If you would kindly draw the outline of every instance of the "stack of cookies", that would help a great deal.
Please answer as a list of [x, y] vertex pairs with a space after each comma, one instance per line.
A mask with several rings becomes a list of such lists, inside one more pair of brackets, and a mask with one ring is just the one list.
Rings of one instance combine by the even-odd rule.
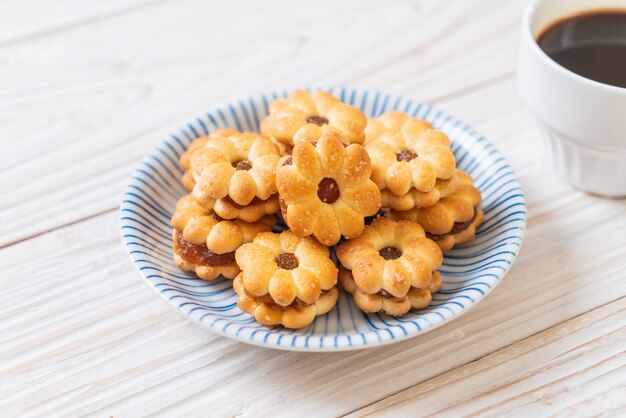
[[187, 152], [182, 155], [180, 161], [182, 167], [186, 170], [183, 179], [183, 185], [191, 192], [198, 203], [207, 208], [214, 210], [217, 215], [225, 219], [239, 219], [249, 222], [255, 222], [265, 215], [274, 215], [278, 210], [278, 199], [275, 178], [275, 170], [280, 157], [278, 148], [273, 142], [257, 133], [241, 133], [228, 129], [219, 129], [208, 136], [199, 138], [192, 142]]
[[441, 278], [437, 270], [442, 262], [442, 253], [438, 246], [431, 240], [425, 237], [425, 232], [419, 224], [408, 221], [394, 221], [384, 218], [378, 218], [371, 223], [358, 238], [344, 242], [337, 248], [337, 255], [342, 265], [340, 269], [340, 281], [343, 288], [353, 295], [354, 302], [362, 311], [370, 313], [382, 311], [390, 315], [398, 316], [407, 313], [411, 308], [418, 309], [426, 308], [430, 303], [433, 295], [441, 286]]
[[473, 181], [468, 174], [456, 168], [455, 159], [450, 147], [450, 141], [446, 135], [421, 119], [410, 117], [402, 112], [390, 111], [376, 118], [369, 119], [365, 130], [366, 136], [365, 146], [372, 160], [373, 168], [372, 177], [381, 191], [382, 205], [390, 219], [416, 222], [424, 228], [427, 237], [435, 241], [443, 251], [448, 251], [455, 245], [471, 240], [483, 219], [483, 214], [479, 207], [482, 199], [479, 191], [473, 185]]
[[[442, 282], [437, 270], [442, 262], [442, 252], [472, 238], [482, 219], [480, 194], [467, 174], [457, 170], [447, 136], [423, 121], [398, 112], [390, 112], [369, 121], [360, 110], [324, 92], [295, 91], [286, 98], [272, 101], [268, 114], [261, 122], [260, 133], [240, 132], [230, 129], [218, 129], [193, 141], [179, 161], [184, 172], [182, 183], [190, 193], [179, 200], [172, 219], [174, 258], [179, 269], [195, 272], [201, 279], [212, 280], [221, 276], [232, 279], [240, 309], [251, 314], [262, 324], [299, 328], [307, 326], [319, 315], [325, 314], [335, 306], [338, 296], [337, 282], [352, 295], [356, 305], [364, 312], [383, 312], [396, 316], [427, 307]], [[287, 228], [277, 233], [271, 231], [280, 217]], [[339, 270], [330, 257], [335, 250], [341, 265]], [[365, 220], [383, 213], [369, 225]]]
[[239, 297], [238, 305], [243, 311], [254, 315], [257, 320], [266, 325], [282, 325], [289, 328], [299, 328], [307, 326], [319, 315], [325, 314], [334, 307], [338, 299], [337, 280], [337, 269], [330, 257], [330, 250], [311, 237], [298, 237], [288, 229], [278, 234], [267, 232], [258, 234], [251, 243], [242, 245], [236, 252], [236, 260], [242, 271], [235, 279], [234, 288]]
[[172, 218], [174, 257], [177, 267], [182, 270], [195, 272], [203, 280], [212, 280], [220, 276], [232, 279], [240, 272], [239, 267], [235, 260], [235, 251], [242, 245], [253, 240], [257, 234], [271, 230], [276, 221], [275, 217], [271, 216], [264, 217], [256, 222], [249, 223], [239, 219], [227, 220], [222, 218], [212, 209], [201, 206], [190, 194], [180, 199], [177, 204]]
[[457, 184], [453, 192], [442, 198], [432, 205], [424, 207], [416, 207], [407, 211], [403, 211], [391, 208], [387, 214], [388, 218], [396, 220], [408, 220], [419, 224], [425, 229], [427, 237], [435, 241], [444, 252], [450, 250], [454, 245], [466, 242], [474, 238], [477, 228], [482, 224], [484, 215], [479, 206], [483, 200], [478, 189], [474, 187], [472, 178], [465, 172], [457, 170], [455, 175]]

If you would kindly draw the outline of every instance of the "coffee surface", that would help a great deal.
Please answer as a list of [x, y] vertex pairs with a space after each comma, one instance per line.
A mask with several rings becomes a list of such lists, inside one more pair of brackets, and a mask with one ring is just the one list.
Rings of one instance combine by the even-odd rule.
[[542, 32], [537, 41], [541, 49], [556, 62], [562, 66], [586, 78], [606, 84], [626, 88], [626, 9], [618, 11], [599, 11], [578, 15], [555, 22]]

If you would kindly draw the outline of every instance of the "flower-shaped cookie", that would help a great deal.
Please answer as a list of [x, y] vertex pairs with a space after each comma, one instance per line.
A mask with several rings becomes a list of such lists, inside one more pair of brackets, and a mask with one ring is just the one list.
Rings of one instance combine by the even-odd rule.
[[266, 200], [276, 193], [275, 170], [280, 157], [278, 149], [270, 140], [254, 133], [238, 133], [229, 136], [212, 138], [205, 142], [204, 146], [198, 149], [191, 155], [190, 160], [191, 169], [196, 183], [193, 190], [194, 196], [204, 202], [210, 199], [220, 199], [229, 197], [236, 203], [240, 205], [247, 205], [256, 197], [262, 200]]
[[261, 232], [270, 231], [275, 222], [275, 218], [271, 216], [264, 217], [259, 222], [249, 223], [238, 220], [232, 221], [227, 221], [217, 216], [214, 212], [199, 205], [192, 196], [188, 195], [179, 200], [172, 218], [174, 250], [174, 257], [176, 265], [184, 271], [195, 271], [198, 276], [206, 280], [212, 280], [221, 275], [233, 279], [239, 272], [239, 268], [236, 263], [234, 251], [244, 243], [251, 242], [256, 235]]
[[238, 307], [245, 312], [254, 315], [256, 320], [261, 324], [270, 326], [277, 325], [282, 325], [287, 328], [303, 328], [311, 324], [316, 317], [325, 314], [334, 308], [338, 299], [338, 290], [336, 286], [327, 291], [323, 291], [318, 299], [314, 304], [308, 305], [302, 303], [297, 300], [288, 307], [283, 307], [275, 304], [271, 298], [267, 295], [260, 297], [256, 297], [250, 294], [245, 288], [243, 284], [243, 278], [240, 273], [233, 282], [233, 288], [238, 296]]
[[436, 292], [440, 289], [442, 282], [439, 272], [433, 272], [432, 279], [428, 289], [415, 287], [411, 287], [406, 296], [400, 298], [395, 297], [384, 291], [373, 294], [366, 293], [359, 289], [353, 277], [352, 272], [342, 266], [339, 272], [339, 281], [343, 289], [352, 295], [356, 305], [364, 312], [369, 313], [373, 313], [381, 311], [393, 316], [399, 316], [408, 312], [411, 308], [416, 309], [423, 309], [429, 306], [432, 299], [432, 294]]
[[421, 192], [415, 189], [410, 189], [405, 195], [397, 196], [388, 189], [381, 190], [381, 200], [382, 206], [402, 211], [407, 211], [416, 207], [425, 207], [433, 205], [442, 198], [452, 195], [455, 191], [459, 182], [456, 172], [453, 176], [446, 180], [437, 179], [434, 188], [428, 192]]
[[237, 134], [237, 131], [227, 128], [213, 130], [209, 135], [196, 138], [189, 146], [179, 159], [179, 164], [185, 171], [182, 180], [183, 185], [190, 193], [195, 185], [195, 181], [193, 178], [193, 174], [191, 170], [191, 164], [190, 159], [194, 152], [204, 147], [209, 140], [217, 138], [226, 138], [231, 135]]
[[372, 178], [381, 190], [388, 189], [395, 195], [400, 196], [404, 195], [412, 189], [425, 193], [433, 190], [437, 179], [448, 179], [454, 174], [455, 166], [455, 159], [450, 147], [450, 141], [444, 133], [435, 129], [425, 121], [415, 118], [411, 118], [402, 112], [390, 111], [377, 118], [369, 119], [366, 129], [366, 141], [365, 146], [372, 160], [373, 167]]
[[351, 271], [356, 285], [362, 292], [369, 294], [376, 294], [383, 291], [396, 298], [403, 298], [407, 296], [411, 287], [423, 289], [429, 289], [434, 272], [438, 269], [443, 260], [441, 250], [433, 241], [425, 237], [425, 233], [422, 227], [413, 222], [403, 221], [394, 221], [384, 218], [378, 218], [365, 228], [363, 232], [358, 238], [346, 241], [337, 248], [337, 256], [344, 267]]
[[297, 144], [294, 148], [292, 157], [285, 159], [275, 173], [280, 198], [285, 208], [286, 222], [290, 229], [298, 236], [314, 235], [322, 244], [330, 246], [336, 244], [342, 236], [353, 239], [363, 231], [365, 217], [375, 214], [380, 209], [380, 192], [375, 183], [370, 180], [371, 164], [368, 154], [361, 145], [355, 144], [345, 146], [338, 134], [331, 132], [322, 135], [315, 145], [305, 142]]
[[476, 230], [483, 221], [483, 213], [479, 208], [482, 198], [479, 190], [473, 186], [473, 180], [467, 173], [457, 170], [457, 176], [459, 180], [459, 184], [453, 194], [440, 200], [432, 206], [421, 208], [415, 208], [408, 211], [401, 211], [391, 210], [388, 215], [389, 219], [413, 221], [421, 225], [426, 232], [427, 236], [435, 241], [443, 251], [448, 251], [455, 245], [471, 240], [475, 235]]
[[246, 205], [240, 205], [235, 202], [228, 196], [222, 199], [213, 199], [201, 193], [196, 194], [192, 193], [196, 201], [204, 207], [208, 209], [212, 209], [216, 214], [222, 218], [230, 220], [233, 219], [239, 219], [248, 222], [255, 222], [267, 215], [277, 214], [280, 210], [277, 193], [266, 200], [262, 200], [256, 197], [251, 202]]
[[367, 120], [364, 114], [357, 108], [342, 102], [327, 92], [315, 92], [311, 93], [304, 91], [298, 90], [293, 92], [285, 99], [278, 99], [271, 103], [268, 116], [261, 121], [260, 131], [263, 135], [274, 138], [277, 142], [294, 145], [293, 140], [299, 130], [304, 127], [324, 132], [333, 131], [338, 132], [346, 143], [363, 143], [365, 137], [364, 130]]
[[258, 234], [251, 243], [244, 244], [236, 252], [236, 260], [241, 269], [241, 273], [238, 277], [234, 288], [240, 297], [238, 303], [241, 309], [254, 315], [259, 322], [268, 325], [281, 324], [289, 328], [301, 328], [311, 323], [316, 316], [325, 313], [333, 307], [337, 299], [337, 269], [330, 257], [328, 248], [320, 244], [311, 237], [300, 238], [288, 230], [278, 234], [267, 232]]

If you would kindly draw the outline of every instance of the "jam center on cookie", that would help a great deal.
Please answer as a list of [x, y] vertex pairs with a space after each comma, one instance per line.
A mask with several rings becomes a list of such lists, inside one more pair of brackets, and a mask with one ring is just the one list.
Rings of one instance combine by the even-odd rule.
[[297, 257], [292, 253], [281, 253], [276, 257], [276, 261], [279, 267], [286, 270], [292, 270], [298, 267], [299, 263]]
[[397, 161], [404, 161], [408, 162], [418, 157], [418, 155], [410, 150], [405, 149], [398, 153], [396, 155]]
[[210, 266], [214, 267], [223, 266], [235, 262], [235, 251], [223, 254], [217, 254], [209, 250], [205, 244], [198, 245], [186, 241], [181, 233], [177, 231], [176, 242], [176, 248], [179, 255], [185, 260], [191, 263], [198, 265]]
[[464, 222], [456, 222], [453, 224], [453, 228], [451, 229], [450, 234], [456, 234], [464, 231], [474, 222], [475, 216], [475, 214], [472, 219], [468, 221]]
[[335, 202], [339, 198], [340, 194], [339, 186], [335, 180], [331, 178], [327, 177], [322, 179], [318, 185], [318, 189], [317, 194], [320, 200], [325, 203], [331, 204]]
[[431, 234], [426, 231], [426, 237], [435, 241], [436, 241], [450, 235], [454, 235], [463, 232], [471, 226], [475, 220], [477, 215], [477, 211], [474, 207], [474, 213], [471, 219], [467, 221], [463, 222], [454, 222], [452, 229], [448, 233], [442, 234]]
[[379, 250], [379, 252], [380, 256], [384, 258], [386, 260], [391, 260], [396, 259], [402, 256], [402, 251], [396, 247], [386, 247]]
[[251, 163], [250, 162], [246, 160], [242, 160], [232, 164], [236, 171], [237, 170], [242, 170], [247, 171], [251, 169], [252, 167]]
[[263, 203], [264, 202], [261, 198], [256, 197], [246, 205], [241, 205], [235, 202], [230, 196], [227, 196], [223, 198], [223, 202], [232, 205], [234, 208], [239, 209]]
[[307, 123], [311, 123], [315, 124], [319, 126], [322, 126], [329, 123], [328, 119], [324, 117], [317, 115], [313, 116], [311, 116], [307, 118], [306, 119]]
[[[270, 309], [279, 310], [295, 309], [299, 311], [307, 307], [311, 305], [296, 297], [290, 305], [286, 306], [282, 306], [276, 303], [271, 296], [267, 294], [260, 296], [254, 296], [245, 289], [246, 296], [254, 300], [258, 303], [263, 303], [267, 305]], [[322, 290], [320, 298], [329, 292], [331, 290]]]
[[212, 211], [211, 216], [211, 217], [217, 221], [222, 222], [220, 221], [224, 221], [224, 218], [221, 217], [216, 213]]
[[255, 296], [249, 295], [259, 303], [264, 303], [268, 307], [273, 310], [279, 310], [283, 311], [289, 309], [295, 309], [300, 311], [304, 308], [310, 306], [298, 298], [295, 298], [291, 304], [287, 306], [282, 306], [276, 303], [270, 295], [266, 294], [261, 296]]

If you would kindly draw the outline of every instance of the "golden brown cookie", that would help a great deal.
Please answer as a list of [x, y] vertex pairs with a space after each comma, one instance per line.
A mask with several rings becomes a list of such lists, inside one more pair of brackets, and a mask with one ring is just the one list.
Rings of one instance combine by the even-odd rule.
[[432, 299], [432, 294], [436, 292], [440, 289], [442, 282], [439, 272], [433, 272], [432, 279], [430, 283], [430, 287], [426, 289], [415, 287], [411, 287], [406, 296], [399, 298], [394, 296], [383, 290], [374, 294], [369, 294], [362, 291], [356, 284], [351, 271], [341, 266], [339, 272], [339, 281], [343, 289], [347, 292], [353, 295], [353, 299], [358, 308], [367, 313], [384, 312], [393, 316], [399, 316], [405, 314], [411, 309], [424, 309], [429, 306]]
[[420, 224], [426, 232], [426, 236], [434, 240], [444, 252], [450, 250], [453, 246], [473, 239], [477, 229], [482, 223], [484, 215], [479, 207], [482, 201], [480, 191], [474, 187], [472, 178], [465, 172], [457, 169], [457, 176], [460, 182], [454, 193], [440, 200], [431, 206], [422, 208], [415, 208], [408, 211], [401, 211], [393, 210], [389, 211], [388, 218], [396, 220], [407, 220]]
[[467, 223], [455, 223], [452, 231], [446, 235], [426, 234], [437, 243], [444, 252], [448, 251], [454, 247], [454, 245], [464, 243], [474, 239], [477, 230], [484, 221], [484, 212], [477, 208], [473, 219]]
[[427, 193], [434, 189], [437, 179], [446, 180], [453, 176], [455, 169], [455, 159], [450, 147], [450, 141], [444, 133], [435, 129], [428, 123], [420, 119], [410, 117], [402, 112], [390, 111], [377, 118], [369, 119], [366, 129], [366, 141], [365, 146], [372, 160], [373, 169], [371, 177], [381, 190], [387, 189], [397, 196], [402, 196], [408, 193], [412, 189], [422, 193]]
[[311, 324], [316, 317], [325, 314], [334, 308], [338, 299], [338, 290], [336, 286], [329, 290], [322, 292], [316, 302], [309, 305], [303, 304], [297, 300], [287, 307], [283, 307], [274, 303], [268, 295], [260, 297], [256, 297], [247, 292], [243, 284], [243, 279], [240, 273], [235, 279], [233, 283], [233, 287], [238, 296], [238, 307], [243, 311], [247, 313], [252, 314], [259, 323], [270, 326], [279, 325], [292, 329], [303, 328]]
[[225, 137], [212, 138], [190, 156], [190, 164], [194, 179], [196, 184], [193, 189], [193, 195], [203, 203], [211, 199], [222, 199], [228, 197], [238, 204], [244, 206], [249, 204], [255, 197], [261, 200], [266, 200], [276, 193], [275, 170], [280, 157], [278, 149], [270, 140], [255, 133], [238, 133]]
[[[364, 114], [357, 108], [342, 102], [329, 93], [320, 91], [311, 93], [299, 90], [293, 92], [285, 99], [277, 99], [270, 104], [269, 115], [262, 120], [259, 131], [264, 135], [272, 138], [278, 142], [289, 145], [295, 144], [294, 139], [301, 128], [310, 131], [318, 131], [318, 138], [323, 133], [331, 131], [338, 132], [346, 143], [363, 143], [365, 137], [364, 130], [367, 120]], [[289, 146], [281, 150], [285, 153], [289, 153]]]
[[269, 232], [259, 233], [252, 242], [242, 245], [236, 252], [236, 260], [241, 269], [241, 274], [235, 279], [234, 288], [239, 296], [238, 305], [243, 311], [253, 314], [258, 321], [265, 325], [282, 325], [288, 328], [300, 328], [309, 325], [317, 315], [324, 314], [334, 307], [338, 296], [337, 287], [337, 268], [330, 258], [329, 250], [311, 237], [300, 238], [288, 230], [278, 234]]
[[240, 219], [247, 222], [255, 222], [267, 215], [273, 215], [280, 211], [277, 194], [273, 195], [268, 200], [262, 200], [255, 197], [251, 202], [246, 205], [240, 205], [235, 202], [229, 197], [221, 199], [212, 199], [204, 195], [194, 195], [195, 200], [204, 207], [213, 211], [222, 218], [229, 220], [234, 219]]
[[183, 186], [190, 192], [191, 192], [195, 184], [192, 171], [190, 170], [191, 166], [190, 159], [194, 152], [204, 147], [206, 143], [212, 139], [219, 138], [226, 138], [231, 135], [237, 134], [237, 131], [227, 128], [220, 129], [213, 130], [209, 135], [199, 137], [193, 141], [179, 159], [179, 163], [185, 172], [182, 179]]
[[221, 275], [232, 279], [240, 272], [235, 260], [235, 250], [245, 243], [251, 242], [256, 235], [261, 232], [270, 231], [275, 222], [274, 216], [268, 216], [255, 223], [249, 223], [239, 220], [227, 221], [217, 216], [214, 212], [199, 205], [192, 196], [188, 195], [179, 200], [172, 218], [174, 258], [177, 267], [185, 271], [195, 271], [200, 278], [211, 281]]
[[455, 191], [459, 182], [458, 177], [455, 173], [452, 177], [446, 180], [437, 180], [433, 189], [428, 192], [421, 192], [415, 189], [410, 189], [405, 195], [399, 196], [392, 193], [388, 188], [381, 191], [381, 200], [382, 206], [402, 211], [406, 211], [416, 207], [425, 207], [433, 205], [442, 198], [452, 195]]
[[345, 146], [338, 134], [331, 132], [322, 135], [315, 145], [305, 142], [299, 143], [294, 147], [292, 156], [283, 160], [276, 173], [277, 186], [282, 205], [285, 209], [283, 215], [288, 226], [298, 237], [313, 235], [323, 244], [330, 246], [337, 243], [342, 235], [348, 238], [354, 238], [362, 232], [364, 225], [364, 218], [375, 214], [380, 209], [380, 192], [375, 183], [370, 180], [371, 164], [368, 154], [361, 145], [355, 144]]
[[355, 286], [351, 285], [347, 277], [343, 277], [342, 284], [346, 290], [353, 294], [357, 305], [366, 312], [382, 310], [392, 315], [400, 315], [407, 312], [413, 304], [418, 307], [418, 297], [425, 297], [425, 291], [430, 292], [433, 280], [438, 280], [436, 271], [443, 261], [441, 250], [432, 240], [426, 238], [423, 228], [414, 222], [402, 221], [394, 221], [384, 218], [378, 218], [369, 225], [358, 238], [346, 241], [337, 248], [337, 256], [344, 267], [350, 271]]

